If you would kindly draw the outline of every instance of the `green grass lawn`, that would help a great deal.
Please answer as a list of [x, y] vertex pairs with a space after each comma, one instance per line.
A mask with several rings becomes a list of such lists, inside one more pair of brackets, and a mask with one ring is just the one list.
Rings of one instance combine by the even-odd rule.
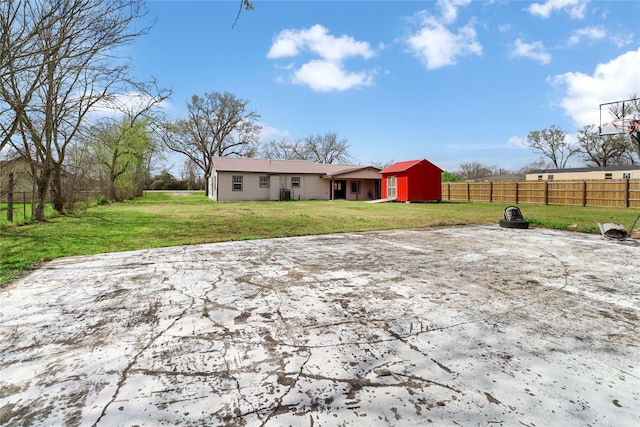
[[[400, 203], [368, 204], [364, 202], [334, 201], [246, 202], [212, 202], [201, 193], [176, 194], [169, 192], [149, 192], [144, 197], [131, 201], [93, 207], [75, 216], [61, 216], [42, 223], [19, 226], [0, 224], [0, 284], [5, 283], [23, 274], [41, 263], [58, 257], [212, 242], [360, 231], [492, 223], [498, 223], [507, 204], [442, 202], [429, 204], [404, 204]], [[599, 233], [597, 222], [617, 222], [628, 228], [640, 212], [635, 209], [521, 205], [522, 212], [531, 225], [593, 233]]]

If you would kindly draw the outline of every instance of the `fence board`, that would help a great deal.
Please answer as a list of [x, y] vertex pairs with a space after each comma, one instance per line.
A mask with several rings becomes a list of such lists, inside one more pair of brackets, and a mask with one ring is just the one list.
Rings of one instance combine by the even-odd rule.
[[607, 207], [623, 207], [640, 208], [640, 180], [635, 180], [593, 180], [571, 181], [524, 181], [448, 182], [442, 183], [442, 190], [443, 200], [454, 201], [469, 201], [524, 204], [563, 205]]

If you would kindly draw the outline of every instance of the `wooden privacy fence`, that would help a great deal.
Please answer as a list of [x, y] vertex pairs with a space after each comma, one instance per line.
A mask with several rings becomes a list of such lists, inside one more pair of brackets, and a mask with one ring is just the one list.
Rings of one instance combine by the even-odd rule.
[[469, 201], [524, 204], [563, 205], [613, 207], [627, 207], [640, 208], [640, 180], [583, 180], [579, 181], [498, 181], [476, 182], [442, 182], [442, 199], [450, 201]]

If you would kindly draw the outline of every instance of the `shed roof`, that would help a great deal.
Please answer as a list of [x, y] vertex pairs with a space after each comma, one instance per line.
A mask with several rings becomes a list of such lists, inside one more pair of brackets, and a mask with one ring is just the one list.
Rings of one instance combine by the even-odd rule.
[[420, 159], [416, 160], [413, 160], [398, 162], [380, 171], [381, 174], [397, 173], [404, 172], [413, 167], [419, 164], [424, 162], [436, 168], [442, 172], [442, 169], [425, 159]]
[[232, 172], [246, 172], [276, 174], [317, 174], [335, 177], [347, 174], [353, 174], [361, 171], [366, 172], [373, 168], [379, 170], [371, 166], [334, 164], [322, 164], [309, 161], [299, 160], [281, 160], [263, 159], [245, 158], [215, 157], [213, 160], [213, 166], [217, 171]]

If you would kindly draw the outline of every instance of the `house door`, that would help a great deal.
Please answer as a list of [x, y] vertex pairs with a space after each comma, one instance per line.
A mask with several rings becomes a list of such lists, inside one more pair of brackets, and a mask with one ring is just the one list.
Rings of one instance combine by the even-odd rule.
[[396, 176], [388, 176], [387, 179], [387, 197], [391, 198], [392, 197], [397, 197], [397, 187]]
[[333, 199], [346, 199], [346, 181], [344, 180], [336, 180], [338, 181], [333, 181]]

